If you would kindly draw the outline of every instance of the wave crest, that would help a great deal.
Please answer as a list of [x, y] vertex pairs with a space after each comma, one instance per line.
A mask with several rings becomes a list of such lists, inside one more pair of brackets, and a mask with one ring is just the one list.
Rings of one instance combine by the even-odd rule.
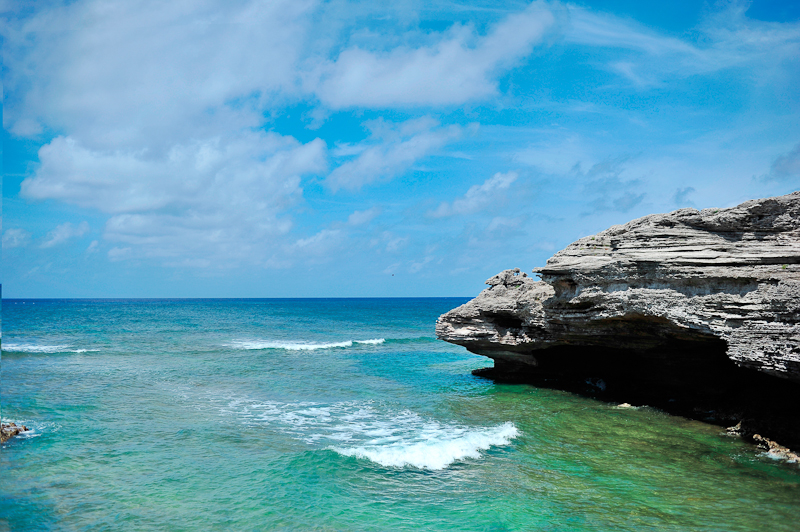
[[2, 346], [2, 351], [7, 352], [40, 353], [48, 354], [68, 352], [75, 353], [83, 353], [90, 350], [83, 348], [74, 348], [68, 345], [50, 345], [28, 344], [4, 343]]
[[354, 341], [359, 344], [361, 344], [376, 345], [385, 343], [386, 340], [383, 338], [377, 338], [379, 339], [359, 340]]
[[387, 467], [415, 467], [421, 469], [442, 470], [457, 461], [469, 458], [478, 459], [482, 456], [481, 452], [495, 446], [507, 445], [519, 435], [519, 431], [510, 421], [498, 426], [479, 429], [440, 427], [427, 434], [411, 434], [397, 441], [383, 441], [377, 440], [361, 446], [350, 448], [333, 448], [338, 454], [366, 459]]
[[351, 347], [355, 344], [376, 345], [384, 343], [386, 339], [380, 338], [379, 339], [357, 340], [351, 340], [339, 342], [316, 343], [306, 342], [287, 342], [265, 341], [235, 341], [228, 345], [236, 349], [250, 350], [281, 349], [293, 351], [304, 350], [313, 350]]
[[225, 414], [233, 414], [245, 424], [252, 426], [265, 425], [312, 445], [330, 449], [343, 456], [367, 459], [385, 467], [413, 467], [421, 469], [441, 470], [460, 460], [481, 458], [482, 452], [492, 447], [507, 445], [521, 433], [511, 421], [492, 427], [471, 427], [429, 419], [407, 410], [400, 412], [388, 411], [371, 402], [348, 402], [329, 404], [304, 402], [290, 403], [232, 400], [220, 410]]

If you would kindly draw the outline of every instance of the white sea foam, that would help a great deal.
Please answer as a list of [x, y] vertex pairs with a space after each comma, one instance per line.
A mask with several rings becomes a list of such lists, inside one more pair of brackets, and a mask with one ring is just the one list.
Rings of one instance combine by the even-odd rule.
[[410, 467], [435, 470], [443, 469], [460, 460], [481, 458], [483, 451], [495, 446], [507, 445], [520, 433], [513, 423], [508, 422], [492, 427], [472, 427], [429, 419], [410, 411], [393, 412], [383, 409], [371, 402], [349, 402], [328, 404], [301, 402], [296, 403], [256, 402], [233, 400], [220, 409], [224, 414], [237, 416], [244, 424], [252, 426], [266, 425], [312, 445], [330, 449], [342, 455], [366, 459], [386, 467]]
[[287, 342], [265, 341], [235, 341], [227, 345], [236, 349], [251, 350], [278, 349], [290, 350], [294, 351], [301, 350], [314, 350], [352, 347], [354, 343], [358, 344], [375, 345], [384, 343], [385, 339], [381, 338], [379, 339], [357, 340], [351, 340], [339, 342], [318, 343], [304, 342]]
[[354, 344], [352, 341], [324, 343], [277, 342], [263, 341], [234, 341], [229, 346], [237, 349], [252, 350], [274, 349], [297, 350], [313, 350], [337, 348], [350, 347]]
[[9, 352], [43, 353], [60, 353], [64, 352], [81, 353], [87, 352], [89, 350], [82, 348], [74, 348], [68, 345], [50, 345], [28, 344], [7, 343], [2, 346], [2, 351]]
[[359, 340], [354, 341], [359, 344], [361, 344], [376, 345], [385, 343], [385, 339], [383, 338], [377, 338], [379, 339]]
[[482, 457], [481, 452], [495, 446], [507, 445], [520, 434], [518, 430], [510, 421], [498, 426], [485, 428], [452, 427], [445, 425], [434, 424], [417, 433], [412, 433], [399, 437], [392, 435], [376, 438], [364, 445], [348, 448], [334, 448], [342, 455], [368, 459], [383, 466], [400, 468], [408, 466], [424, 469], [438, 470], [446, 468], [454, 462], [468, 458], [477, 459]]
[[52, 422], [38, 422], [27, 420], [23, 420], [4, 418], [3, 421], [4, 424], [13, 422], [18, 426], [25, 426], [29, 429], [25, 432], [21, 432], [14, 438], [21, 439], [35, 438], [41, 436], [45, 433], [54, 432], [58, 432], [62, 428], [60, 424]]

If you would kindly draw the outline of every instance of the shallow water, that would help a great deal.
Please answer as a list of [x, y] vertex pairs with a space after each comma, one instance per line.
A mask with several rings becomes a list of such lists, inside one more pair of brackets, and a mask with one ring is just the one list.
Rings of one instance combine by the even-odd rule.
[[497, 385], [469, 373], [491, 362], [433, 338], [434, 319], [464, 299], [364, 299], [356, 300], [265, 300], [3, 301], [2, 418], [33, 427], [31, 434], [5, 443], [0, 454], [0, 530], [174, 529], [297, 530], [701, 530], [705, 531], [796, 530], [800, 515], [800, 467], [775, 461], [717, 428], [645, 408], [625, 409], [567, 393], [521, 385]]

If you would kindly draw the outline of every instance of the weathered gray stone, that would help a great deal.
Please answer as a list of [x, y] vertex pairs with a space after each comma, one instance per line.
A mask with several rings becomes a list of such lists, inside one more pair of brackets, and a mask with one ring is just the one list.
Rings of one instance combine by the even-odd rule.
[[682, 209], [666, 214], [650, 215], [575, 242], [549, 259], [545, 267], [535, 269], [543, 281], [535, 281], [518, 270], [507, 270], [486, 281], [491, 286], [471, 301], [441, 316], [436, 325], [437, 337], [502, 362], [536, 368], [541, 354], [552, 353], [555, 347], [595, 347], [647, 351], [678, 342], [725, 342], [727, 356], [739, 366], [800, 382], [800, 191], [785, 196], [754, 200], [729, 209]]

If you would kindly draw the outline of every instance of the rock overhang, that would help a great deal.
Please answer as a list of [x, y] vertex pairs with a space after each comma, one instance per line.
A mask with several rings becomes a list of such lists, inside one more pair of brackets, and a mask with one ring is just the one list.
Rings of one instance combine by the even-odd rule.
[[681, 341], [717, 339], [724, 342], [726, 354], [734, 364], [800, 382], [800, 191], [782, 197], [753, 200], [729, 209], [682, 209], [666, 214], [650, 215], [578, 240], [550, 258], [545, 266], [532, 270], [542, 278], [537, 282], [518, 269], [504, 271], [488, 280], [489, 287], [475, 299], [441, 316], [437, 323], [438, 337], [488, 355], [494, 350], [530, 354], [557, 346], [618, 348], [643, 351]]

